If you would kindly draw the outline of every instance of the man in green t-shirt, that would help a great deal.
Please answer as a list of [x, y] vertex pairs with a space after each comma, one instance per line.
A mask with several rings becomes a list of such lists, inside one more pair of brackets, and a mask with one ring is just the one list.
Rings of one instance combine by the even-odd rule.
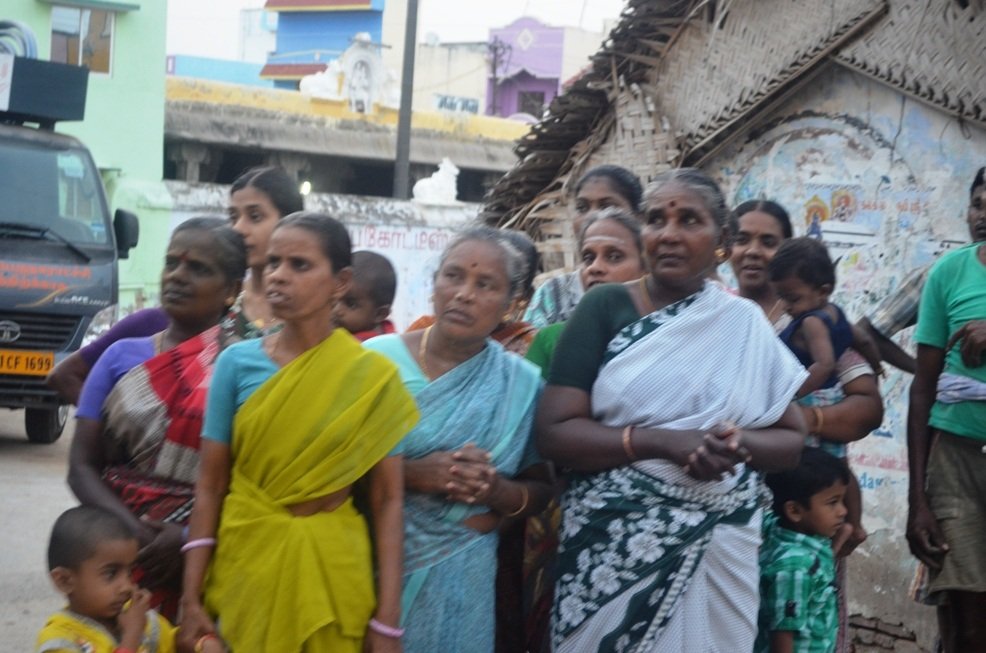
[[986, 336], [981, 320], [986, 318], [986, 241], [986, 168], [980, 168], [972, 185], [968, 221], [974, 244], [945, 254], [932, 268], [922, 294], [914, 339], [918, 344], [915, 376], [911, 389], [908, 422], [908, 446], [910, 475], [907, 535], [912, 553], [928, 566], [930, 574], [929, 594], [940, 598], [939, 622], [946, 652], [982, 651], [986, 645], [986, 566], [986, 366], [982, 357]]

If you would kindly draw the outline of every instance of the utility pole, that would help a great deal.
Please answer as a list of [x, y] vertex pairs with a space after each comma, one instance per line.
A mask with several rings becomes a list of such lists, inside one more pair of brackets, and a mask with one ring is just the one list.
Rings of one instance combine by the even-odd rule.
[[491, 78], [492, 78], [490, 102], [487, 113], [489, 115], [498, 115], [499, 110], [498, 99], [499, 65], [505, 61], [505, 55], [511, 51], [511, 46], [497, 37], [494, 37], [492, 41], [487, 45], [488, 52], [491, 64]]
[[410, 146], [414, 69], [416, 46], [416, 33], [418, 10], [418, 0], [408, 0], [403, 59], [401, 93], [397, 137], [393, 195], [397, 199], [410, 199]]

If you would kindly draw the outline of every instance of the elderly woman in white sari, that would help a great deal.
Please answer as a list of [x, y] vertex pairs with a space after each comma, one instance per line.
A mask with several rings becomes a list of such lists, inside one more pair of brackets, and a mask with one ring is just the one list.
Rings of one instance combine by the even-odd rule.
[[751, 650], [756, 635], [759, 571], [757, 561], [761, 519], [757, 470], [789, 469], [797, 463], [804, 440], [804, 421], [791, 402], [805, 375], [804, 367], [780, 344], [757, 306], [706, 280], [711, 270], [725, 258], [727, 208], [718, 185], [698, 170], [682, 169], [660, 175], [645, 195], [643, 239], [649, 272], [636, 282], [603, 285], [586, 293], [560, 340], [536, 420], [540, 453], [568, 472], [569, 486], [563, 498], [563, 518], [553, 622], [555, 652], [618, 651], [632, 653], [693, 650], [729, 652]]

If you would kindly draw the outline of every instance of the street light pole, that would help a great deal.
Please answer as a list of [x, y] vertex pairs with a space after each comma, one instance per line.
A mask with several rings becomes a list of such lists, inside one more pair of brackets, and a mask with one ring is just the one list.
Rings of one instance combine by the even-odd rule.
[[410, 199], [410, 146], [414, 69], [418, 4], [418, 0], [408, 0], [403, 59], [400, 104], [398, 124], [393, 194], [396, 199]]

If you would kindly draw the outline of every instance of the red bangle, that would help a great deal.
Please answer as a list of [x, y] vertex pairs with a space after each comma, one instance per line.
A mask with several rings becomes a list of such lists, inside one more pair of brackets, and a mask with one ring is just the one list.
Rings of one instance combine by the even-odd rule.
[[206, 634], [197, 639], [193, 649], [195, 653], [202, 653], [204, 649], [204, 643], [209, 640], [213, 640], [220, 641], [218, 636], [213, 633], [206, 633]]

